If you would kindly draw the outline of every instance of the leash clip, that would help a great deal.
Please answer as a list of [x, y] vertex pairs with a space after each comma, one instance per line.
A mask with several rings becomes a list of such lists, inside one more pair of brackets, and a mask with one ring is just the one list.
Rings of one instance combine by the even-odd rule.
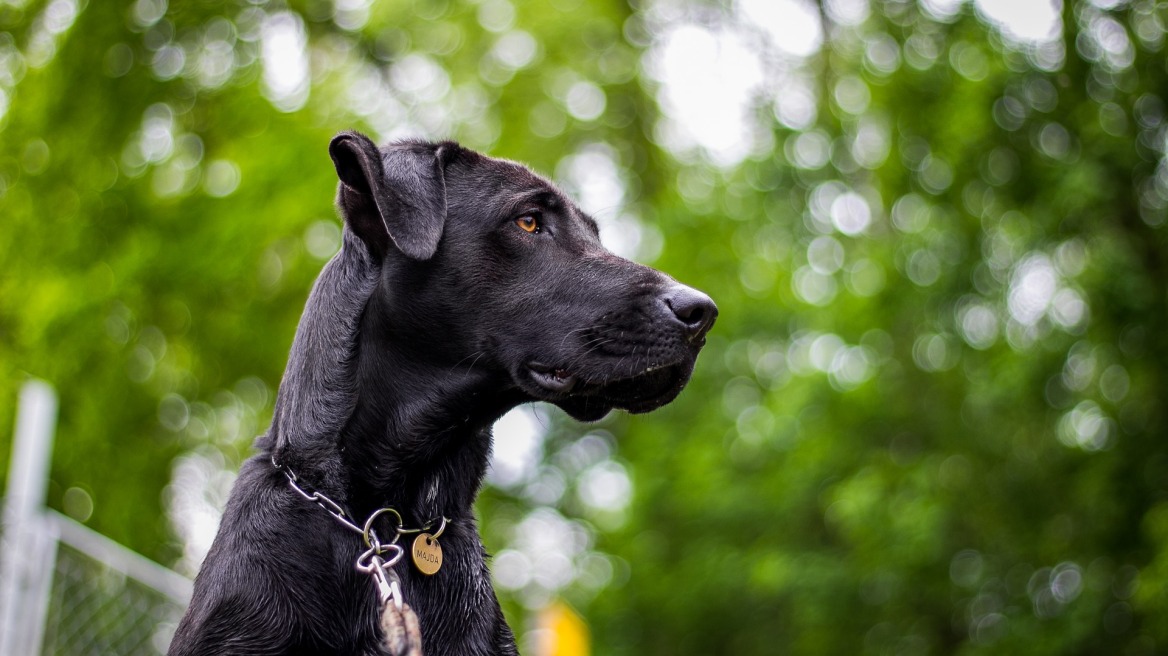
[[[379, 601], [383, 605], [392, 600], [395, 606], [400, 609], [403, 603], [399, 577], [392, 568], [403, 556], [404, 552], [402, 547], [396, 544], [382, 545], [376, 543], [359, 556], [355, 565], [357, 570], [371, 576], [378, 591]], [[387, 560], [382, 558], [381, 553], [393, 553]]]

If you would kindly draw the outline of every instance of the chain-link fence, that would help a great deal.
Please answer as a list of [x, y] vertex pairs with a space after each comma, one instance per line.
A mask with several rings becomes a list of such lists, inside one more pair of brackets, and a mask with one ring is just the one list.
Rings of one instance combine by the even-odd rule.
[[44, 506], [56, 410], [56, 397], [50, 385], [32, 380], [23, 387], [3, 507], [3, 532], [0, 536], [0, 656], [35, 656], [41, 654], [123, 656], [164, 654], [191, 593], [192, 581], [135, 553], [79, 523]]
[[151, 656], [165, 653], [190, 594], [190, 581], [149, 561], [61, 515], [48, 511], [40, 522], [51, 543], [45, 543], [35, 556], [47, 562], [36, 570], [49, 579], [31, 587], [15, 602], [22, 606], [23, 621], [5, 628], [22, 634], [12, 645], [14, 653], [71, 656]]
[[130, 656], [164, 654], [185, 606], [169, 596], [73, 548], [63, 545], [57, 551], [41, 653], [65, 656], [106, 655]]

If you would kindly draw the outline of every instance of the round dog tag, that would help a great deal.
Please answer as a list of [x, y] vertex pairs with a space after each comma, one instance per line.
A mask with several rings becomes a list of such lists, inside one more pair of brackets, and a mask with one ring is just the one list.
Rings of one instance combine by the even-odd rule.
[[411, 550], [412, 560], [419, 571], [427, 575], [432, 575], [438, 571], [442, 564], [442, 549], [437, 539], [427, 533], [420, 533], [414, 541]]

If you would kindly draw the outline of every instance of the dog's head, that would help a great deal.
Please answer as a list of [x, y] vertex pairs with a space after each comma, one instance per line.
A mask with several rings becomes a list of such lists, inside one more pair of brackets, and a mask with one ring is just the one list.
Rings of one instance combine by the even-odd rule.
[[381, 149], [363, 135], [346, 131], [333, 140], [329, 149], [340, 180], [338, 203], [347, 226], [382, 266], [380, 298], [389, 317], [388, 327], [436, 364], [477, 368], [491, 373], [500, 385], [518, 390], [527, 398], [555, 403], [580, 420], [597, 420], [615, 407], [643, 413], [673, 400], [687, 382], [718, 309], [708, 297], [653, 269], [616, 256], [602, 246], [596, 222], [548, 181], [518, 164], [485, 156], [449, 143], [400, 142]]

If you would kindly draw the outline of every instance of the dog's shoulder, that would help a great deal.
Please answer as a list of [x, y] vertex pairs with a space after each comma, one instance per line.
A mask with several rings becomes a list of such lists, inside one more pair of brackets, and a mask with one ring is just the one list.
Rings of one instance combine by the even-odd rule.
[[168, 656], [195, 656], [203, 654], [286, 654], [320, 629], [303, 623], [325, 618], [340, 605], [335, 598], [335, 575], [329, 558], [332, 532], [316, 525], [323, 513], [304, 512], [315, 508], [287, 493], [284, 475], [273, 476], [274, 469], [266, 457], [255, 457], [243, 465], [227, 505], [215, 541], [196, 580], [195, 593], [187, 613], [177, 631]]

